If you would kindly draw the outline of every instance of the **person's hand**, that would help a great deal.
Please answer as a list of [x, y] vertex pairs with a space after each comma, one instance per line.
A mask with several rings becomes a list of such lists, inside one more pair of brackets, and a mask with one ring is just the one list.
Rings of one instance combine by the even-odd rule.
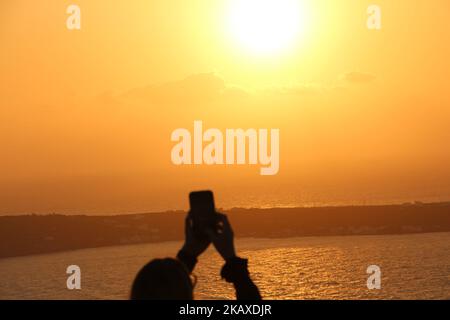
[[185, 242], [181, 250], [196, 258], [207, 249], [211, 242], [206, 236], [205, 239], [200, 239], [194, 235], [192, 219], [189, 214], [188, 214], [185, 220]]
[[234, 236], [233, 231], [226, 215], [218, 213], [219, 219], [218, 217], [218, 222], [219, 222], [217, 231], [213, 233], [212, 229], [207, 231], [216, 249], [225, 261], [236, 257], [234, 245]]

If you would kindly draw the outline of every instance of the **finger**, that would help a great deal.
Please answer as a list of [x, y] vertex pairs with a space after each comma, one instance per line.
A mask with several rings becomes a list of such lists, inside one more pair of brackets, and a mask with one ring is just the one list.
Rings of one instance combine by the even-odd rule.
[[216, 223], [216, 231], [219, 233], [223, 233], [223, 232], [225, 229], [225, 225], [224, 221], [226, 217], [224, 214], [218, 213], [218, 215]]
[[186, 233], [190, 233], [190, 232], [192, 228], [192, 220], [190, 216], [188, 214], [185, 219], [185, 231]]
[[222, 225], [225, 223], [226, 219], [226, 215], [221, 213], [217, 213], [217, 222]]
[[223, 215], [222, 219], [223, 225], [223, 229], [226, 230], [230, 230], [232, 232], [231, 224], [230, 223], [227, 216], [225, 215]]

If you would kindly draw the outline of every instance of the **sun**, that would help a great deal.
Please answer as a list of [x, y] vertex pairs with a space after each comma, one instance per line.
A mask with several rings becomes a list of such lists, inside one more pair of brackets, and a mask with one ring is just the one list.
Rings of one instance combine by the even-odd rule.
[[227, 18], [227, 28], [229, 34], [239, 46], [245, 49], [250, 53], [257, 55], [272, 55], [280, 52], [294, 45], [301, 37], [305, 30], [306, 22], [306, 18], [305, 11], [302, 5], [302, 0], [230, 0]]

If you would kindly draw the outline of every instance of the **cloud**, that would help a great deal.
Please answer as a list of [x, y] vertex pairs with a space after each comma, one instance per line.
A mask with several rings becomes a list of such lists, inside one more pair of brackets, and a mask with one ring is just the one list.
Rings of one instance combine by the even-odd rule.
[[245, 90], [234, 86], [227, 85], [223, 79], [214, 73], [201, 73], [191, 75], [179, 81], [175, 81], [133, 89], [122, 95], [121, 98], [142, 100], [144, 101], [162, 105], [171, 104], [200, 103], [209, 102], [223, 98], [236, 98], [246, 96]]
[[[212, 71], [208, 73], [199, 73], [190, 75], [180, 80], [171, 81], [132, 89], [125, 93], [115, 97], [120, 102], [134, 102], [160, 106], [187, 107], [203, 106], [213, 103], [227, 104], [232, 103], [241, 103], [248, 98], [254, 97], [260, 94], [267, 97], [287, 96], [296, 97], [320, 95], [330, 93], [345, 91], [346, 84], [359, 83], [368, 83], [374, 80], [375, 76], [367, 73], [357, 72], [352, 72], [346, 73], [340, 76], [341, 82], [328, 84], [320, 83], [296, 82], [289, 84], [281, 84], [264, 87], [250, 91], [240, 87], [229, 84], [221, 77]], [[100, 98], [105, 102], [111, 102], [111, 97], [105, 95]]]
[[324, 92], [327, 89], [322, 85], [311, 83], [310, 84], [304, 83], [294, 83], [296, 84], [277, 86], [273, 86], [269, 87], [264, 90], [267, 93], [272, 94], [293, 95], [305, 95], [316, 94]]
[[376, 76], [368, 73], [358, 72], [350, 72], [346, 73], [341, 76], [341, 80], [346, 81], [344, 82], [351, 83], [360, 84], [369, 83], [373, 82], [376, 78]]

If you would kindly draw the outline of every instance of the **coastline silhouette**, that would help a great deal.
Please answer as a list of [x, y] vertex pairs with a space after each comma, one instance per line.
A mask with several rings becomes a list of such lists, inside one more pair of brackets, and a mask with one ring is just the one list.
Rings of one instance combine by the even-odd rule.
[[[240, 238], [251, 237], [278, 238], [313, 236], [362, 235], [402, 234], [450, 231], [450, 201], [439, 203], [421, 203], [397, 205], [294, 208], [250, 209], [232, 209], [225, 212], [234, 223], [236, 236]], [[168, 241], [178, 241], [183, 239], [184, 218], [187, 212], [181, 211], [170, 211], [161, 213], [129, 214], [111, 216], [59, 215], [39, 215], [5, 216], [0, 217], [0, 258], [65, 251], [88, 248], [146, 243], [156, 243]], [[19, 239], [16, 234], [22, 234]]]

